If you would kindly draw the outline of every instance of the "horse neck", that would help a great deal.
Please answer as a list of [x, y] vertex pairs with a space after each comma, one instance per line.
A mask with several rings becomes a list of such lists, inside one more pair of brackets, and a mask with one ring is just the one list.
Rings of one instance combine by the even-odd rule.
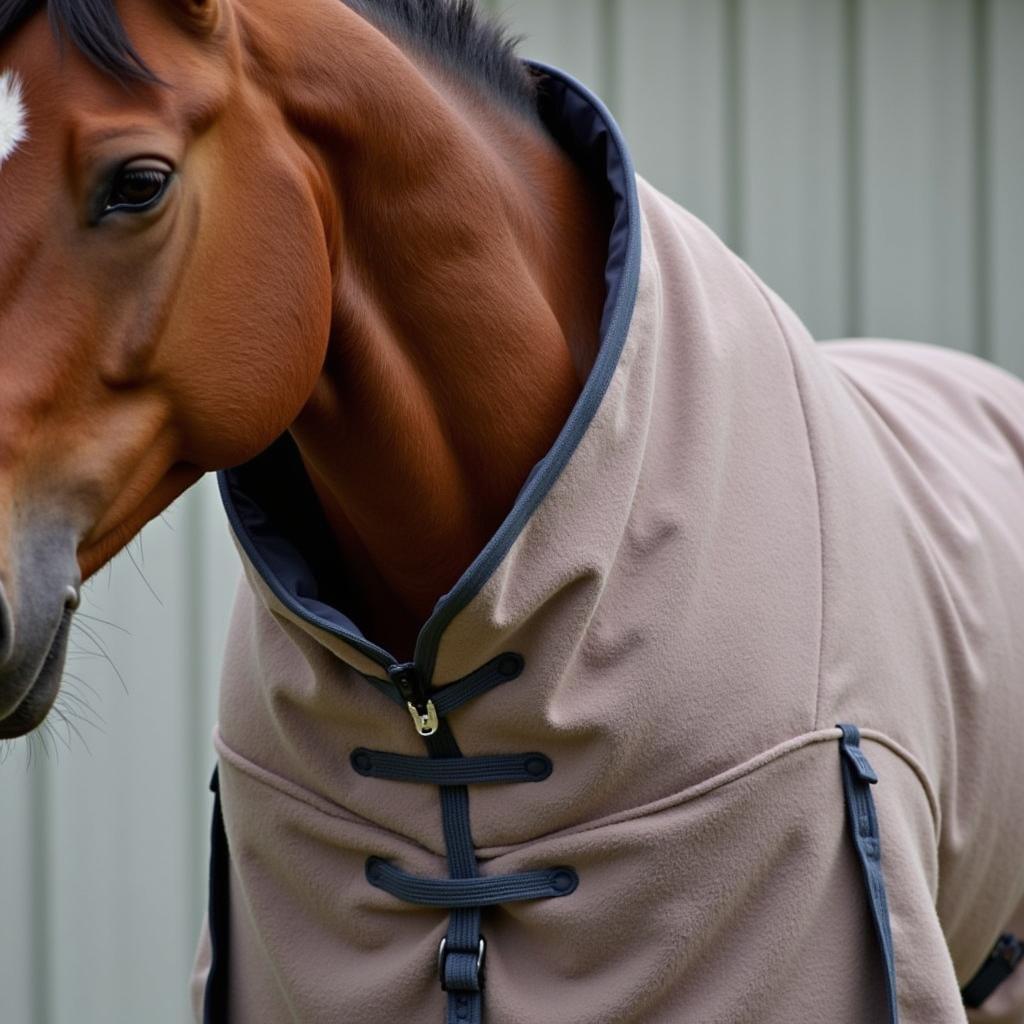
[[288, 48], [304, 66], [284, 104], [315, 154], [335, 281], [333, 326], [322, 377], [292, 432], [339, 549], [357, 621], [394, 654], [408, 657], [421, 624], [501, 523], [532, 466], [546, 453], [564, 423], [594, 360], [603, 295], [604, 214], [577, 170], [540, 128], [425, 66], [335, 1], [318, 19], [315, 45]]

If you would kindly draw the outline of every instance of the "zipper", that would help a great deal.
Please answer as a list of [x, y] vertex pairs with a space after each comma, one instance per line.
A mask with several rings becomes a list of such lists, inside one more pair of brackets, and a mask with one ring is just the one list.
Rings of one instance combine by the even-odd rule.
[[438, 731], [439, 723], [435, 706], [414, 663], [395, 664], [387, 669], [390, 679], [404, 699], [418, 735], [422, 737], [432, 736]]

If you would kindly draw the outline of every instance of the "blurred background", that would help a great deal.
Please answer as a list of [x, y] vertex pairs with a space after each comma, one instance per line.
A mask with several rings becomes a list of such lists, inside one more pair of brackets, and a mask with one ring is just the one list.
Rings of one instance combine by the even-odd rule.
[[[625, 131], [641, 174], [712, 225], [799, 312], [817, 338], [857, 335], [909, 338], [970, 350], [1024, 375], [1024, 200], [1024, 0], [492, 0], [487, 4], [525, 37], [521, 52], [565, 67], [604, 97]], [[54, 716], [46, 732], [8, 749], [0, 771], [0, 1022], [12, 1024], [183, 1024], [188, 1020], [186, 985], [205, 897], [211, 747], [220, 654], [239, 566], [210, 480], [176, 505], [89, 587], [68, 665], [67, 723]]]

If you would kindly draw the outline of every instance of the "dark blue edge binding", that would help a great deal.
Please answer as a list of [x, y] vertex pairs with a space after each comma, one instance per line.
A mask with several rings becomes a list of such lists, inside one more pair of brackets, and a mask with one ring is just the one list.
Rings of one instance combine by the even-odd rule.
[[881, 864], [881, 843], [877, 815], [870, 787], [878, 782], [878, 776], [860, 747], [860, 732], [856, 726], [842, 723], [836, 725], [841, 730], [840, 755], [845, 804], [850, 831], [863, 872], [868, 903], [883, 962], [890, 1024], [898, 1024], [899, 1019], [894, 952], [885, 882]]

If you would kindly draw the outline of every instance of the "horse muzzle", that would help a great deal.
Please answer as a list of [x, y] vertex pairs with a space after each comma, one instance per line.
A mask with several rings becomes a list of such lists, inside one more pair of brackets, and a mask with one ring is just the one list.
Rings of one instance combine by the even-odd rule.
[[63, 671], [72, 616], [78, 605], [78, 569], [74, 545], [69, 534], [65, 542], [50, 535], [22, 548], [18, 553], [18, 569], [12, 586], [6, 587], [0, 580], [0, 740], [24, 736], [42, 723], [57, 697]]

